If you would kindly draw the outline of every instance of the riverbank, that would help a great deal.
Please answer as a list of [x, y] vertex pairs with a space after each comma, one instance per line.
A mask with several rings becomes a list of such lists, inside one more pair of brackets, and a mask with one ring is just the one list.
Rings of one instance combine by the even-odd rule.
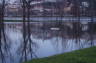
[[62, 54], [49, 57], [38, 59], [33, 59], [32, 61], [26, 62], [24, 63], [96, 63], [96, 47], [90, 47], [92, 48], [88, 48], [75, 51], [67, 53]]

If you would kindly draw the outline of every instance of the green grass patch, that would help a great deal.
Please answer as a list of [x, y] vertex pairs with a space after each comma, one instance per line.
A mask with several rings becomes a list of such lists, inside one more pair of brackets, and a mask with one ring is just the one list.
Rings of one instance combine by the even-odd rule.
[[88, 48], [75, 51], [67, 53], [62, 54], [49, 57], [38, 59], [33, 59], [32, 61], [26, 62], [24, 63], [96, 63], [96, 47], [90, 47], [92, 48]]

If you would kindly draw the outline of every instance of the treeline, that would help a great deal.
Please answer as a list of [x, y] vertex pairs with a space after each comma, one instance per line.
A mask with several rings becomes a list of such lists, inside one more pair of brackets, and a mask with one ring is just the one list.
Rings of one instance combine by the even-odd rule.
[[[36, 0], [35, 1], [36, 2], [37, 1], [37, 3], [33, 4], [32, 2], [34, 2], [34, 1], [35, 0], [32, 0], [32, 1], [30, 4], [30, 16], [44, 16], [42, 15], [49, 16], [61, 16], [59, 15], [66, 16], [93, 16], [91, 15], [96, 16], [96, 3], [95, 5], [96, 1], [94, 0], [63, 0], [57, 1], [57, 0], [54, 2], [50, 1], [40, 0], [41, 1], [45, 1], [41, 3], [38, 3], [38, 0]], [[22, 13], [23, 9], [21, 5], [23, 4], [19, 2], [18, 3], [19, 7], [13, 9], [9, 7], [10, 8], [6, 8], [6, 15], [9, 16], [22, 16]], [[7, 6], [10, 4], [5, 5]], [[19, 1], [21, 0], [17, 0]], [[27, 12], [26, 10], [25, 12]]]

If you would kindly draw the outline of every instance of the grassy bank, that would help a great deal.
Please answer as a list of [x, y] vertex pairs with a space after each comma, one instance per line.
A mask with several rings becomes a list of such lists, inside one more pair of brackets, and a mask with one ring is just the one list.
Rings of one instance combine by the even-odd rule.
[[96, 63], [96, 47], [90, 47], [92, 48], [81, 49], [83, 50], [74, 51], [69, 53], [65, 53], [60, 55], [57, 55], [50, 57], [38, 59], [31, 60], [33, 61], [25, 62], [26, 63]]

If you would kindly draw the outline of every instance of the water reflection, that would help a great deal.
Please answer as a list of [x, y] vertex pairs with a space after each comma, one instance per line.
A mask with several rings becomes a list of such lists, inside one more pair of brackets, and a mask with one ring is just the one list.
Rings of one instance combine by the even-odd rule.
[[[90, 32], [89, 30], [91, 30], [89, 23], [84, 24], [75, 22], [76, 23], [72, 22], [71, 23], [65, 22], [61, 24], [59, 22], [59, 24], [54, 22], [52, 23], [43, 23], [33, 22], [35, 23], [31, 23], [31, 38], [33, 43], [31, 44], [33, 44], [32, 47], [32, 53], [33, 51], [32, 57], [35, 58], [41, 58], [51, 56], [56, 54], [60, 54], [65, 52], [69, 52], [75, 50], [83, 48], [86, 48], [91, 46], [96, 45], [95, 41], [95, 29], [94, 31], [90, 31], [93, 32], [94, 34], [90, 34]], [[21, 22], [19, 23], [9, 23], [9, 22], [4, 24], [7, 24], [5, 25], [6, 27], [6, 33], [11, 42], [11, 46], [9, 47], [12, 49], [10, 49], [12, 60], [8, 62], [10, 63], [12, 62], [17, 63], [22, 59], [22, 60], [25, 59], [20, 57], [22, 57], [22, 48], [24, 45], [22, 41], [23, 39], [23, 30], [22, 28], [23, 26]], [[28, 57], [26, 57], [30, 60], [31, 59], [30, 54], [27, 54]], [[92, 28], [94, 28], [95, 25], [94, 24]], [[13, 62], [12, 61], [13, 59]]]

